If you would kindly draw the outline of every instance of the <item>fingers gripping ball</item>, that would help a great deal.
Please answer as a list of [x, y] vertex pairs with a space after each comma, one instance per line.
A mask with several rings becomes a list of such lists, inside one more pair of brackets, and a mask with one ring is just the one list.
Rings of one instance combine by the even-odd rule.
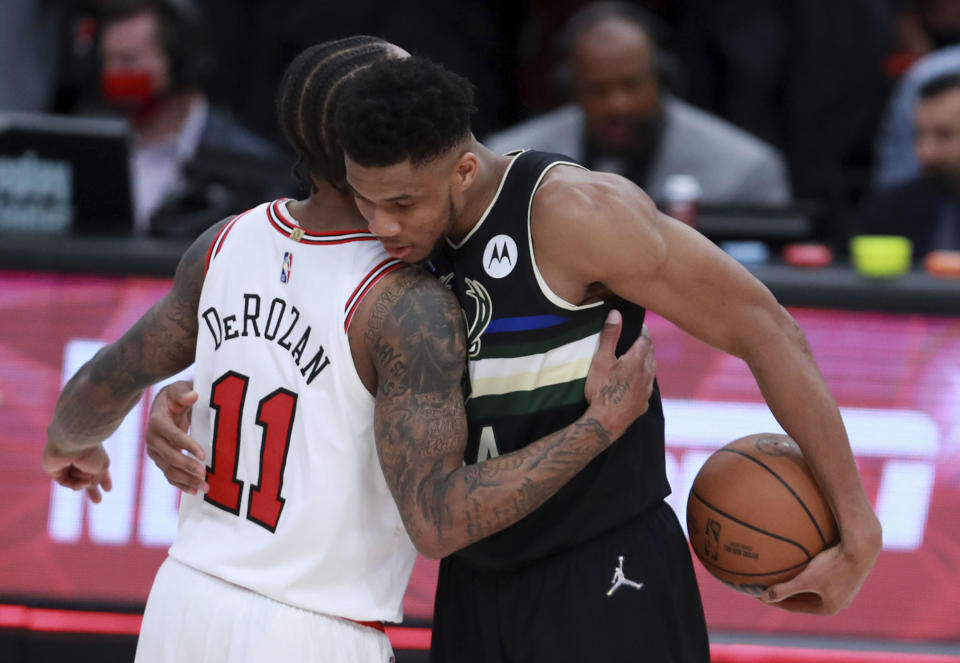
[[687, 523], [690, 542], [696, 555], [710, 573], [738, 591], [755, 595], [774, 584], [788, 580], [801, 572], [811, 558], [824, 549], [836, 543], [838, 530], [833, 514], [805, 462], [799, 447], [788, 436], [775, 434], [755, 434], [735, 440], [713, 453], [703, 465], [692, 484], [687, 507]]

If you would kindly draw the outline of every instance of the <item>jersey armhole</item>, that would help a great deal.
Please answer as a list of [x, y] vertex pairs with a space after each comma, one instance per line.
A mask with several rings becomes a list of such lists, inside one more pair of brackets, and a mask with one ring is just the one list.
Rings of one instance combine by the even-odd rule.
[[347, 300], [344, 309], [344, 332], [348, 332], [354, 315], [359, 305], [371, 288], [385, 276], [391, 272], [395, 271], [405, 265], [402, 261], [392, 258], [384, 260], [371, 269], [360, 282]]
[[243, 217], [247, 215], [253, 209], [250, 209], [236, 216], [225, 224], [216, 234], [210, 244], [207, 251], [204, 268], [204, 276], [208, 273], [211, 262], [215, 258], [222, 248], [227, 236], [236, 223]]
[[526, 228], [531, 264], [534, 276], [542, 295], [554, 306], [567, 311], [577, 311], [590, 309], [604, 304], [603, 300], [589, 304], [577, 305], [567, 301], [555, 293], [544, 278], [537, 263], [532, 232], [532, 211], [534, 198], [548, 172], [556, 166], [571, 166], [587, 170], [579, 164], [568, 161], [555, 161], [548, 164], [540, 174], [530, 195], [528, 203], [526, 221]]

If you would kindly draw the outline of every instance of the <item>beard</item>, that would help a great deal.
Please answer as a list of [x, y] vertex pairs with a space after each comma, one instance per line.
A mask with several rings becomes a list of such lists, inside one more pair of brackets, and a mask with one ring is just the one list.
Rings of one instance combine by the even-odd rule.
[[447, 221], [445, 229], [444, 228], [443, 239], [444, 239], [451, 234], [460, 215], [460, 210], [457, 209], [452, 195], [452, 190], [448, 190], [448, 204]]
[[432, 258], [441, 254], [447, 243], [447, 239], [453, 229], [460, 214], [460, 210], [457, 209], [452, 196], [452, 191], [448, 191], [448, 208], [445, 215], [446, 218], [441, 231], [439, 235], [436, 239], [427, 257], [417, 263], [429, 262]]

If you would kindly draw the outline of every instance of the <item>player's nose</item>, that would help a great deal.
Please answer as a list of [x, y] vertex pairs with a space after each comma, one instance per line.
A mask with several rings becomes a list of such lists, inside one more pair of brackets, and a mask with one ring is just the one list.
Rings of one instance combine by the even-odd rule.
[[374, 209], [372, 216], [368, 217], [368, 227], [373, 234], [380, 238], [389, 238], [396, 237], [402, 229], [401, 224], [397, 221], [395, 217], [385, 210], [379, 207]]

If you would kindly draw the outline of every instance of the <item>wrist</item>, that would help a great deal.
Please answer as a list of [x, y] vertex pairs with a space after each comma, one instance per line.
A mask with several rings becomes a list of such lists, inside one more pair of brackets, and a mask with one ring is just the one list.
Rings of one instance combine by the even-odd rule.
[[102, 446], [102, 441], [98, 440], [94, 441], [83, 441], [76, 436], [67, 434], [58, 428], [54, 422], [48, 426], [47, 433], [47, 442], [44, 451], [44, 456], [59, 457], [66, 457], [75, 456], [93, 447]]
[[624, 433], [628, 424], [624, 424], [612, 409], [590, 405], [581, 417], [581, 421], [591, 423], [599, 442], [605, 447], [610, 445]]
[[882, 546], [882, 526], [872, 509], [868, 507], [859, 513], [838, 518], [839, 532], [841, 547], [845, 554], [854, 557], [870, 556], [877, 557]]

